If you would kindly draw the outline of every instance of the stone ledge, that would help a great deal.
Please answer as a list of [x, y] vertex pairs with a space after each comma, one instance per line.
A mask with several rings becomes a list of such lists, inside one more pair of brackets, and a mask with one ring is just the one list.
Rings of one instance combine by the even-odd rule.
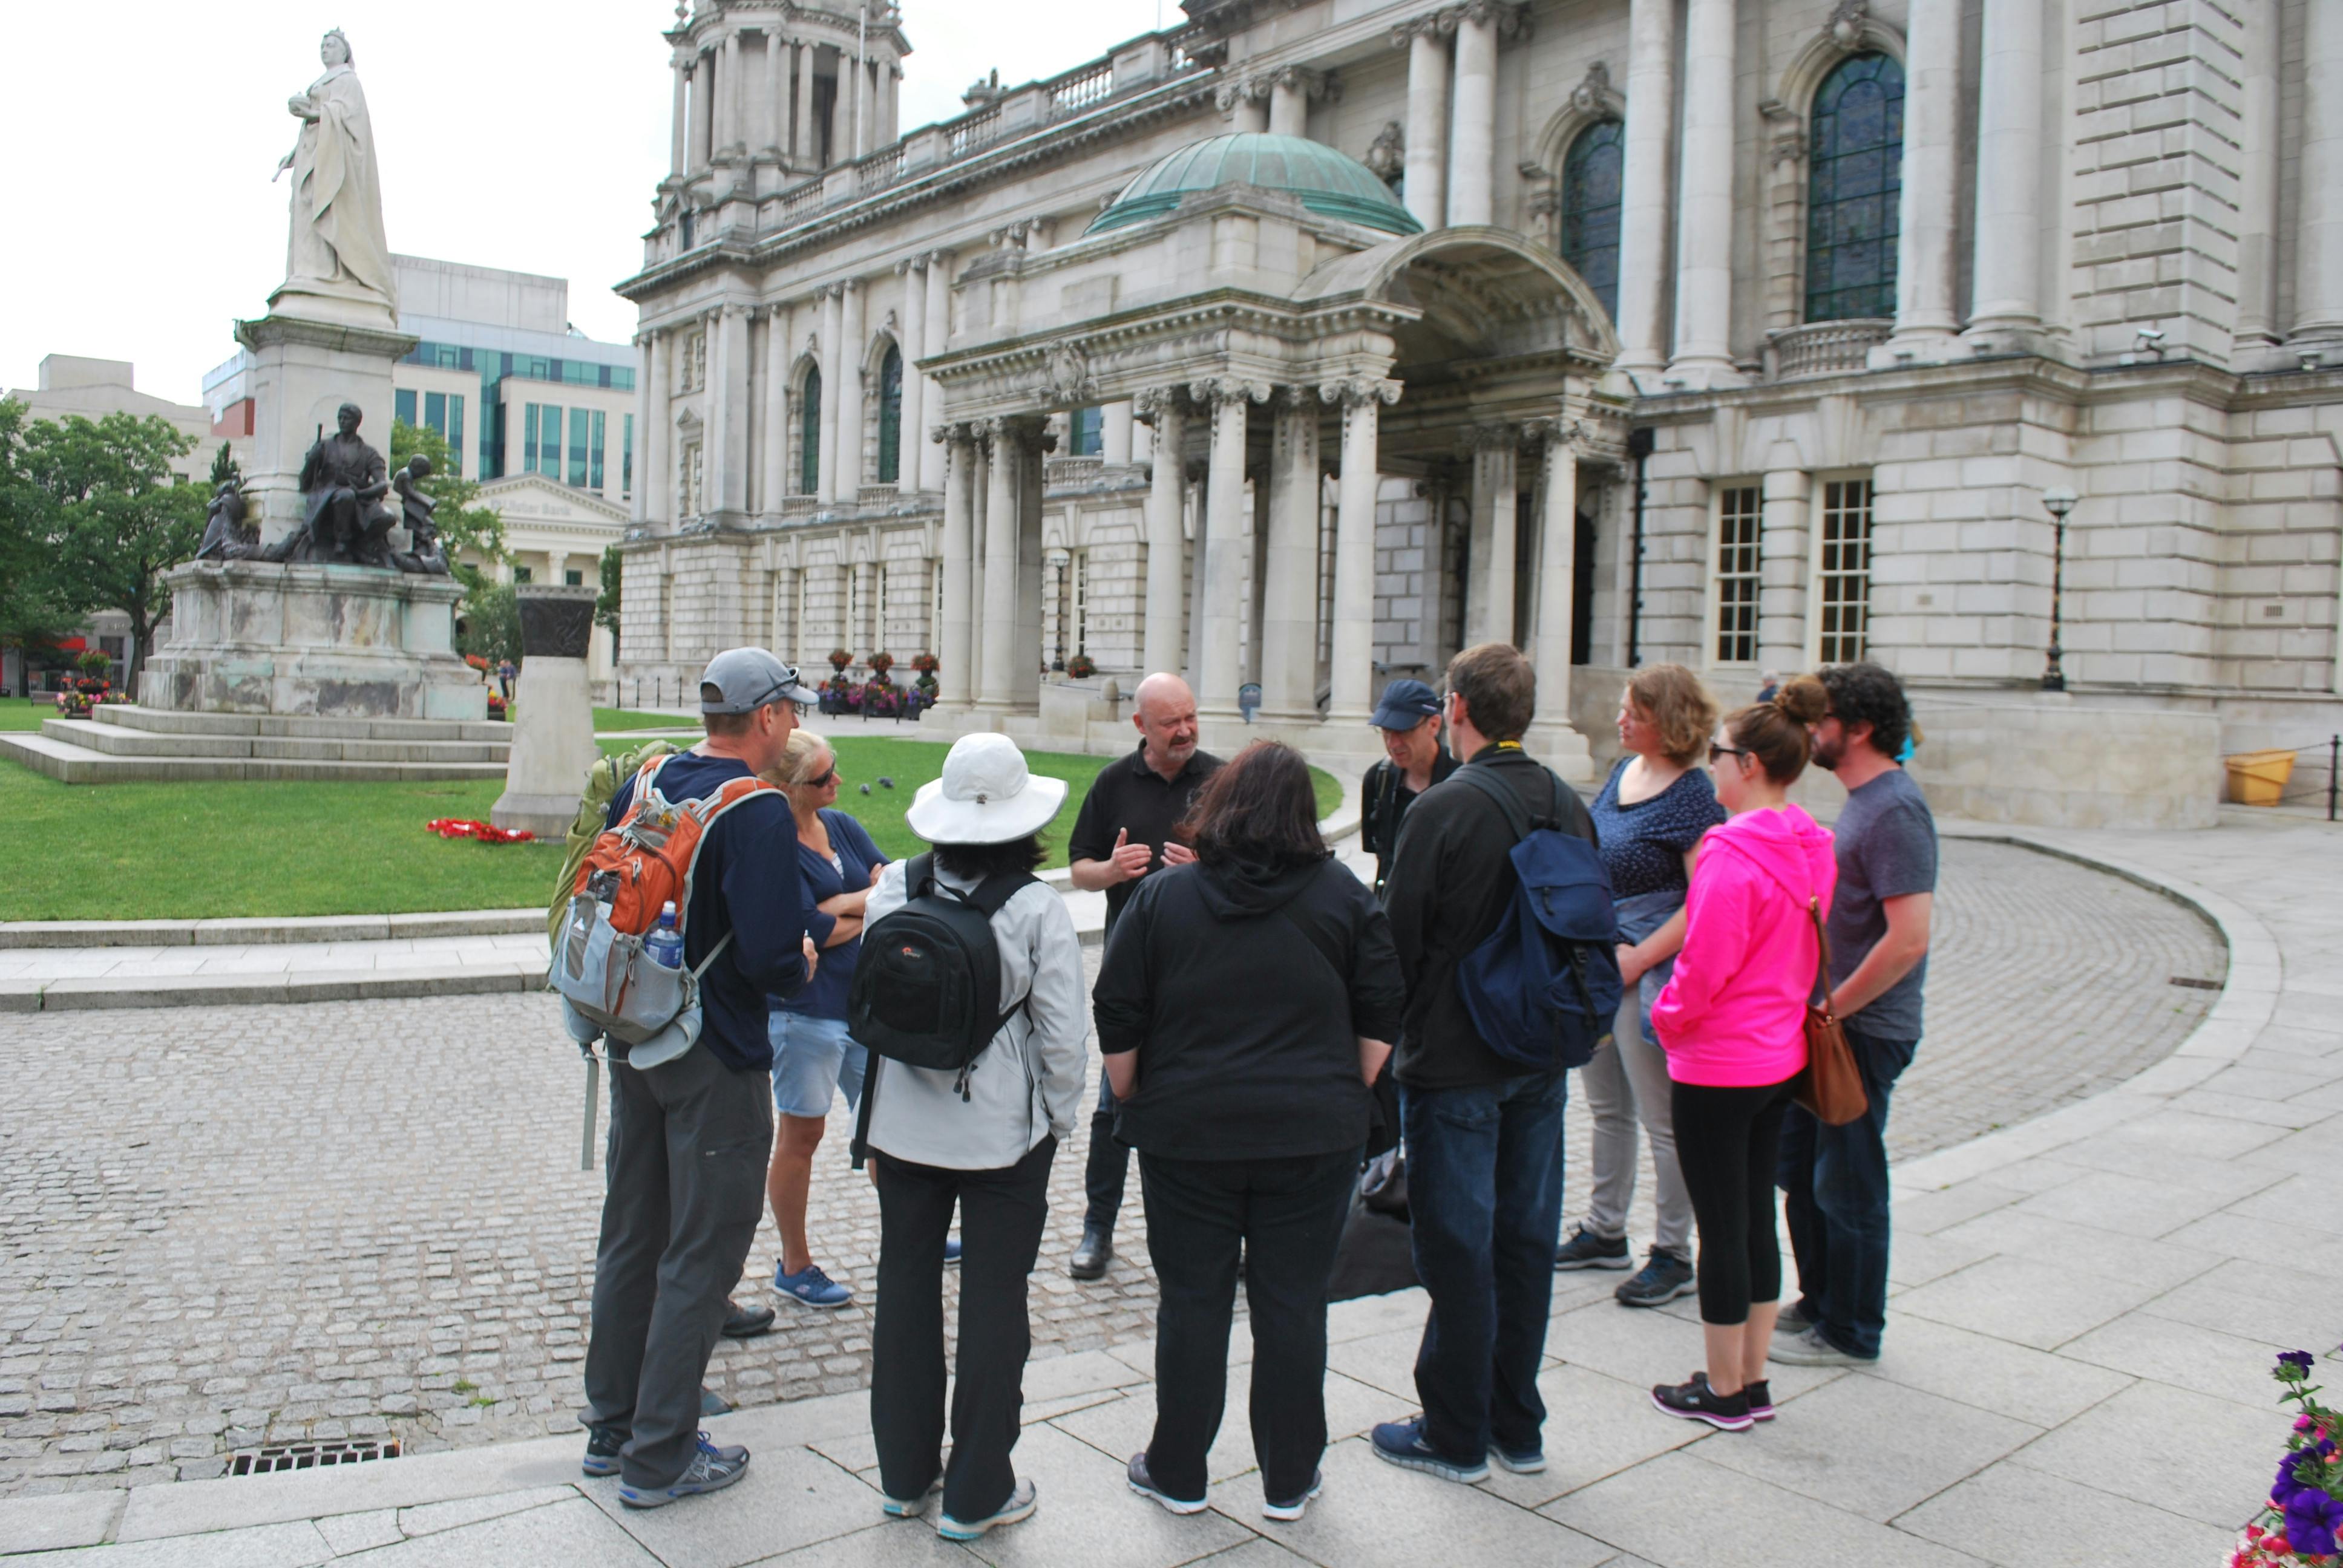
[[189, 975], [130, 981], [104, 977], [63, 979], [46, 981], [0, 981], [0, 1012], [89, 1010], [187, 1006], [266, 1005], [339, 1000], [367, 1000], [529, 991], [543, 986], [545, 961], [533, 959], [468, 965], [450, 971], [347, 970], [302, 975]]
[[524, 908], [374, 915], [106, 921], [0, 921], [0, 950], [88, 948], [260, 945], [524, 934], [544, 930], [545, 911]]

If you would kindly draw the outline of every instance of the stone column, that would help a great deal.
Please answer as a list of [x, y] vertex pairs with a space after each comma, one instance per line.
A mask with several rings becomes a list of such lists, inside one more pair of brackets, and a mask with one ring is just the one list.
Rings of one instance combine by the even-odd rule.
[[840, 286], [841, 295], [840, 366], [837, 387], [838, 420], [835, 450], [838, 461], [838, 498], [842, 504], [855, 504], [864, 477], [864, 388], [862, 373], [864, 292], [860, 281], [850, 277]]
[[1667, 374], [1695, 388], [1727, 383], [1735, 378], [1731, 358], [1733, 170], [1735, 135], [1736, 0], [1687, 0], [1685, 60], [1674, 346]]
[[1102, 462], [1108, 465], [1128, 465], [1132, 459], [1133, 409], [1130, 400], [1117, 400], [1105, 403], [1101, 409], [1101, 454]]
[[849, 55], [842, 49], [837, 52], [836, 91], [830, 116], [830, 165], [848, 162], [853, 156], [852, 81], [853, 67]]
[[656, 328], [648, 335], [649, 387], [640, 430], [636, 486], [646, 522], [660, 531], [671, 529], [678, 518], [671, 447], [672, 415], [672, 333]]
[[2298, 339], [2333, 339], [2343, 336], [2343, 202], [2336, 198], [2343, 187], [2343, 7], [2316, 0], [2305, 7], [2304, 54], [2307, 81], [2315, 85], [2304, 95], [2302, 141], [2298, 172], [2296, 300], [2291, 336]]
[[733, 307], [719, 305], [705, 315], [709, 374], [701, 394], [701, 416], [703, 422], [701, 515], [714, 514], [726, 508], [727, 477], [737, 459], [729, 441], [731, 425], [729, 400], [732, 370], [731, 335], [728, 327]]
[[719, 127], [718, 133], [718, 152], [729, 152], [742, 143], [743, 101], [739, 34], [736, 32], [726, 36], [722, 44], [722, 63], [719, 72], [717, 85]]
[[1979, 105], [1972, 332], [2029, 330], [2040, 326], [2040, 173], [2043, 150], [2043, 0], [1987, 0], [1983, 21], [1982, 73]]
[[803, 629], [798, 611], [800, 603], [802, 568], [786, 564], [774, 573], [774, 601], [770, 608], [773, 625], [771, 650], [788, 664], [802, 668], [811, 657], [802, 646]]
[[1244, 579], [1252, 540], [1244, 487], [1248, 403], [1267, 400], [1267, 388], [1228, 378], [1192, 384], [1191, 397], [1210, 410], [1211, 426], [1203, 552], [1203, 600], [1199, 616], [1201, 633], [1194, 658], [1201, 680], [1196, 693], [1201, 709], [1220, 718], [1235, 718], [1242, 671], [1240, 658], [1249, 618]]
[[647, 444], [651, 423], [652, 393], [656, 374], [655, 335], [640, 331], [633, 340], [637, 353], [635, 401], [638, 449], [635, 455], [635, 478], [629, 498], [630, 521], [638, 527], [646, 523], [650, 516], [647, 499], [650, 487], [641, 444]]
[[2278, 340], [2277, 294], [2278, 250], [2278, 220], [2279, 177], [2279, 26], [2277, 8], [2264, 7], [2246, 14], [2242, 65], [2237, 318], [2236, 332], [2239, 343], [2263, 347]]
[[1360, 378], [1322, 386], [1321, 398], [1342, 407], [1342, 426], [1336, 539], [1328, 723], [1364, 723], [1370, 715], [1373, 693], [1373, 577], [1376, 512], [1379, 487], [1379, 411], [1382, 405], [1396, 401], [1401, 388], [1397, 380]]
[[1015, 657], [1018, 608], [1019, 464], [1016, 448], [1024, 437], [1018, 419], [995, 417], [983, 422], [990, 455], [986, 505], [982, 618], [973, 638], [980, 648], [981, 673], [980, 701], [988, 709], [1005, 709], [1013, 701], [1016, 684]]
[[[940, 354], [949, 347], [950, 255], [941, 251], [931, 251], [925, 256], [924, 286], [926, 290], [925, 327], [929, 354]], [[923, 446], [920, 457], [920, 489], [930, 491], [940, 489], [944, 483], [944, 457], [940, 447], [932, 444]], [[922, 370], [923, 405], [931, 417], [940, 414], [942, 407], [941, 388]]]
[[777, 303], [766, 307], [768, 327], [764, 377], [764, 417], [761, 436], [759, 509], [769, 520], [778, 521], [782, 509], [782, 498], [787, 493], [789, 329], [789, 307]]
[[[1764, 475], [1760, 520], [1760, 575], [1757, 636], [1759, 667], [1787, 672], [1805, 668], [1806, 656], [1812, 477], [1800, 469], [1785, 467], [1770, 470]], [[1784, 453], [1795, 460], [1795, 450]]]
[[1674, 0], [1633, 0], [1624, 134], [1623, 204], [1617, 299], [1622, 348], [1617, 366], [1635, 376], [1644, 390], [1656, 391], [1658, 375], [1668, 357], [1663, 287], [1668, 270], [1668, 236], [1674, 179], [1671, 142], [1674, 116]]
[[765, 151], [779, 156], [788, 146], [789, 129], [787, 108], [788, 70], [787, 45], [775, 30], [769, 28], [765, 35], [767, 103]]
[[1470, 571], [1463, 639], [1466, 646], [1490, 641], [1515, 642], [1515, 558], [1517, 544], [1518, 427], [1506, 422], [1477, 426], [1469, 435], [1473, 461], [1470, 506]]
[[1446, 141], [1449, 87], [1449, 52], [1434, 15], [1416, 17], [1393, 28], [1393, 44], [1404, 44], [1410, 50], [1404, 127], [1403, 203], [1427, 231], [1446, 224]]
[[819, 147], [813, 120], [816, 50], [811, 44], [796, 45], [798, 71], [794, 111], [793, 151], [799, 165], [809, 167], [819, 166]]
[[1451, 226], [1486, 225], [1493, 221], [1493, 202], [1497, 19], [1493, 0], [1474, 0], [1466, 5], [1457, 25], [1453, 52], [1454, 79], [1447, 197], [1447, 221]]
[[690, 85], [690, 113], [689, 166], [693, 172], [706, 168], [709, 161], [713, 126], [711, 95], [715, 71], [712, 55], [704, 51], [696, 55], [685, 71]]
[[902, 363], [901, 402], [899, 433], [897, 483], [900, 492], [908, 493], [918, 489], [920, 456], [920, 434], [926, 429], [926, 384], [916, 365], [927, 353], [925, 256], [916, 256], [898, 266], [898, 272], [904, 278], [900, 348]]
[[673, 85], [670, 143], [670, 177], [679, 176], [685, 173], [688, 146], [687, 114], [689, 66], [684, 59], [678, 58], [670, 62]]
[[1570, 722], [1576, 552], [1577, 477], [1576, 427], [1567, 420], [1550, 419], [1535, 422], [1532, 433], [1541, 439], [1543, 466], [1536, 585], [1533, 604], [1532, 654], [1536, 690], [1536, 711], [1547, 728], [1567, 728]]
[[[1897, 266], [1897, 313], [1894, 336], [1884, 348], [1891, 362], [1899, 350], [1922, 359], [1943, 359], [1959, 323], [1955, 308], [1959, 30], [1960, 0], [1912, 0], [1908, 33]], [[1980, 160], [1980, 179], [1988, 166]]]
[[1261, 632], [1262, 711], [1267, 718], [1290, 722], [1316, 722], [1315, 689], [1321, 495], [1317, 397], [1312, 388], [1280, 387], [1274, 406], [1268, 505], [1269, 516]]
[[1185, 483], [1182, 456], [1185, 415], [1177, 388], [1144, 392], [1134, 401], [1138, 413], [1151, 423], [1155, 454], [1145, 512], [1146, 565], [1142, 654], [1143, 674], [1182, 668], [1183, 594], [1184, 590], [1182, 514]]
[[822, 383], [818, 425], [817, 495], [820, 505], [827, 507], [839, 498], [838, 412], [846, 357], [841, 352], [842, 288], [833, 284], [820, 290], [822, 316], [818, 354]]
[[1014, 445], [1017, 492], [1015, 596], [1017, 606], [1013, 662], [1012, 700], [1021, 709], [1037, 708], [1042, 662], [1041, 606], [1043, 511], [1046, 456], [1055, 442], [1045, 418], [1035, 417], [1021, 426], [1021, 437]]
[[1268, 130], [1271, 135], [1302, 138], [1307, 135], [1308, 78], [1302, 67], [1289, 65], [1279, 71], [1272, 80], [1269, 107]]
[[1229, 119], [1229, 131], [1239, 134], [1259, 134], [1269, 130], [1269, 113], [1266, 101], [1271, 90], [1269, 83], [1261, 77], [1230, 82], [1220, 88], [1215, 100], [1220, 109]]
[[859, 613], [855, 623], [848, 628], [848, 647], [866, 657], [880, 647], [879, 638], [883, 628], [883, 608], [874, 603], [875, 566], [870, 560], [863, 559], [853, 562], [853, 604]]
[[946, 457], [942, 542], [943, 623], [936, 650], [946, 673], [939, 678], [957, 694], [954, 699], [964, 706], [975, 691], [970, 593], [972, 577], [975, 446], [971, 426], [958, 424], [939, 427], [935, 446]]

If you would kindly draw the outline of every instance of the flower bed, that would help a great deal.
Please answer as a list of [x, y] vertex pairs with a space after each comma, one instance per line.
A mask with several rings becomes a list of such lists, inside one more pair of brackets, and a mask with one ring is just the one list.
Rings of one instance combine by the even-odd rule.
[[[2227, 1560], [2228, 1568], [2296, 1568], [2335, 1563], [2343, 1534], [2343, 1457], [2338, 1457], [2337, 1434], [2343, 1419], [2318, 1400], [2322, 1388], [2308, 1382], [2315, 1359], [2308, 1352], [2292, 1351], [2279, 1355], [2272, 1375], [2286, 1388], [2279, 1400], [2298, 1409], [2266, 1508], [2247, 1528]], [[2342, 1345], [2329, 1356], [2343, 1354]]]

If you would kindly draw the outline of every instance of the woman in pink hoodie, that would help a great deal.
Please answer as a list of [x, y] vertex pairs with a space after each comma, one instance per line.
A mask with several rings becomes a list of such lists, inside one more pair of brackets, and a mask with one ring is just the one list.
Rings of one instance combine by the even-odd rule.
[[1764, 1377], [1781, 1282], [1773, 1181], [1783, 1121], [1806, 1056], [1804, 1031], [1806, 1003], [1815, 986], [1819, 952], [1810, 905], [1827, 918], [1836, 871], [1831, 835], [1785, 797], [1808, 760], [1808, 727], [1828, 712], [1828, 699], [1819, 681], [1802, 675], [1772, 699], [1729, 714], [1708, 751], [1717, 799], [1731, 816], [1701, 844], [1687, 898], [1688, 930], [1672, 977], [1652, 1007], [1652, 1021], [1667, 1057], [1679, 1158], [1699, 1231], [1697, 1278], [1707, 1366], [1682, 1384], [1654, 1386], [1653, 1401], [1663, 1412], [1737, 1432], [1775, 1414]]

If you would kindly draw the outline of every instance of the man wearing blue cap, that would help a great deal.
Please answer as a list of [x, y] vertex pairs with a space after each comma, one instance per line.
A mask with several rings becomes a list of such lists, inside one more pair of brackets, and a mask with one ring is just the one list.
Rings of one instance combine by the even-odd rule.
[[1362, 799], [1361, 848], [1376, 857], [1375, 891], [1382, 893], [1389, 860], [1396, 849], [1402, 820], [1413, 801], [1433, 784], [1447, 778], [1460, 764], [1441, 745], [1440, 700], [1430, 686], [1419, 679], [1399, 679], [1388, 685], [1370, 721], [1381, 732], [1387, 759], [1373, 764], [1364, 776]]

